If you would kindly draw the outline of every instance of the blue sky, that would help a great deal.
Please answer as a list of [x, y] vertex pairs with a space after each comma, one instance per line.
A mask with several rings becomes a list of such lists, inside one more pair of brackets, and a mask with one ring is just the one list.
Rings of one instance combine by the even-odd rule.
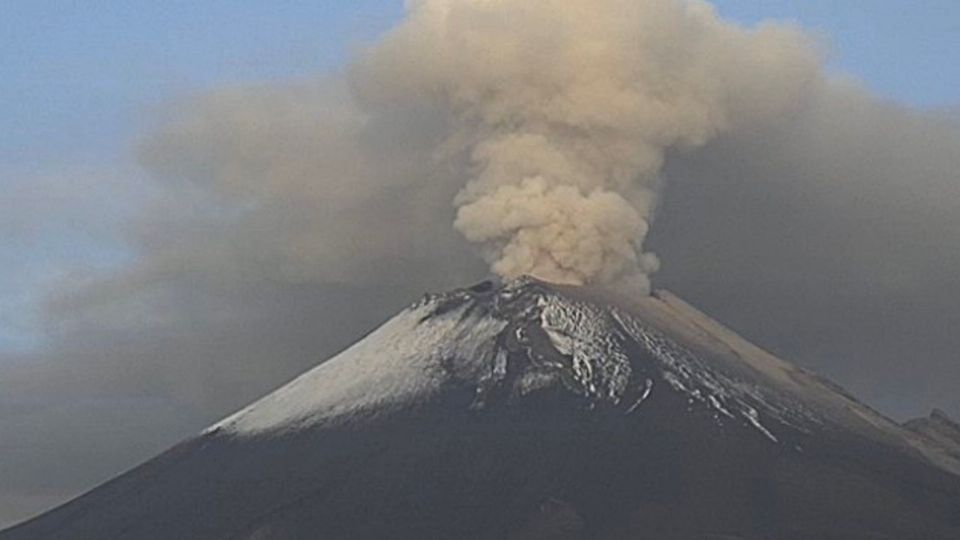
[[[0, 285], [0, 350], [26, 349], [39, 344], [38, 304], [46, 288], [86, 269], [110, 267], [134, 257], [124, 242], [122, 225], [150, 188], [132, 158], [136, 137], [146, 129], [158, 109], [180, 97], [229, 83], [268, 81], [312, 75], [342, 66], [352, 50], [389, 27], [403, 14], [401, 0], [321, 0], [313, 2], [193, 1], [77, 1], [7, 0], [0, 18]], [[832, 68], [854, 75], [882, 96], [919, 107], [956, 107], [960, 102], [960, 4], [954, 0], [849, 0], [842, 2], [819, 0], [723, 0], [715, 4], [722, 15], [750, 24], [768, 18], [795, 21], [817, 34], [827, 44]]]

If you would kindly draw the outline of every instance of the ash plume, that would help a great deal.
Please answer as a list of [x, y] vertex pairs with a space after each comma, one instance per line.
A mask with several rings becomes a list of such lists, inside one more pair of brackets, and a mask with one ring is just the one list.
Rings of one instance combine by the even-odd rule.
[[749, 30], [723, 22], [704, 2], [675, 0], [420, 0], [408, 3], [409, 18], [370, 50], [355, 69], [356, 88], [369, 107], [427, 101], [444, 111], [449, 129], [440, 154], [465, 155], [469, 164], [466, 184], [456, 197], [456, 229], [480, 248], [495, 273], [509, 277], [528, 274], [550, 281], [575, 284], [629, 281], [647, 290], [648, 276], [660, 266], [656, 257], [642, 248], [656, 209], [665, 153], [699, 148], [719, 134], [793, 111], [819, 73], [819, 53], [799, 31], [784, 25], [765, 25]]

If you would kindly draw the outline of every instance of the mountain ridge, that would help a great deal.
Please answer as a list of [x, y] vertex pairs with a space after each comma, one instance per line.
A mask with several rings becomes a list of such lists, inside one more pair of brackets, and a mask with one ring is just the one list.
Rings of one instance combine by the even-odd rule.
[[527, 278], [427, 295], [351, 347], [159, 457], [54, 510], [0, 534], [2, 540], [125, 538], [227, 539], [534, 538], [768, 539], [821, 538], [946, 540], [960, 536], [960, 479], [957, 459], [928, 437], [892, 422], [824, 380], [766, 353], [665, 290], [643, 298], [626, 297], [616, 291], [560, 286]]

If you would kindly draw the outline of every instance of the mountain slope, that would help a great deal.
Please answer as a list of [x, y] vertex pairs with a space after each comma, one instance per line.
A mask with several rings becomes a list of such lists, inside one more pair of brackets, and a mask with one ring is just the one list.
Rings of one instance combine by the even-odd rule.
[[55, 510], [0, 534], [0, 539], [202, 539], [642, 538], [658, 539], [731, 538], [960, 539], [960, 460], [930, 437], [884, 418], [830, 383], [767, 354], [667, 292], [634, 300], [611, 292], [559, 286], [523, 279], [497, 286], [488, 283], [423, 298], [346, 351], [161, 456]]
[[960, 425], [952, 420], [942, 411], [936, 409], [926, 418], [915, 419], [905, 423], [904, 427], [918, 434], [930, 445], [936, 446], [953, 458], [960, 460]]

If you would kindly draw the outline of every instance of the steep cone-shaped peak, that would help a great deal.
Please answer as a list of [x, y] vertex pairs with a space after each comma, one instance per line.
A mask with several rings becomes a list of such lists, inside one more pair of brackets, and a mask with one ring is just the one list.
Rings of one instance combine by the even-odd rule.
[[189, 539], [535, 539], [741, 539], [956, 540], [960, 535], [960, 457], [948, 443], [954, 426], [938, 416], [908, 429], [871, 410], [835, 385], [761, 350], [665, 290], [639, 297], [613, 289], [560, 286], [525, 278], [426, 295], [351, 347], [181, 445], [60, 508], [0, 534], [0, 540]]
[[[522, 407], [525, 401], [555, 401], [559, 412], [567, 408], [634, 414], [654, 392], [678, 393], [691, 402], [691, 409], [701, 409], [721, 421], [736, 421], [750, 425], [774, 443], [778, 438], [760, 422], [762, 412], [778, 421], [811, 422], [816, 415], [786, 393], [756, 385], [758, 375], [789, 381], [788, 366], [774, 361], [758, 365], [764, 372], [752, 373], [750, 364], [732, 365], [708, 330], [697, 327], [691, 311], [686, 319], [660, 298], [618, 298], [614, 292], [554, 286], [525, 277], [497, 286], [487, 282], [471, 288], [425, 296], [353, 346], [252, 405], [212, 427], [209, 432], [256, 434], [304, 429], [314, 426], [359, 422], [432, 401], [437, 396], [468, 393], [472, 398], [466, 406], [474, 411], [503, 406]], [[718, 348], [706, 356], [678, 344], [667, 332], [701, 347]]]
[[643, 414], [642, 403], [655, 394], [668, 393], [687, 401], [687, 414], [710, 416], [719, 427], [727, 423], [748, 426], [772, 443], [782, 443], [780, 433], [800, 445], [805, 434], [830, 430], [852, 432], [919, 455], [942, 468], [960, 473], [960, 462], [854, 399], [836, 385], [777, 358], [750, 343], [665, 290], [641, 297], [613, 289], [576, 287], [548, 284], [529, 277], [496, 284], [487, 281], [469, 288], [425, 296], [353, 346], [207, 431], [227, 434], [251, 435], [365, 421], [449, 395], [471, 396], [458, 402], [471, 410], [553, 401], [559, 412], [572, 409], [593, 410], [600, 414]]

